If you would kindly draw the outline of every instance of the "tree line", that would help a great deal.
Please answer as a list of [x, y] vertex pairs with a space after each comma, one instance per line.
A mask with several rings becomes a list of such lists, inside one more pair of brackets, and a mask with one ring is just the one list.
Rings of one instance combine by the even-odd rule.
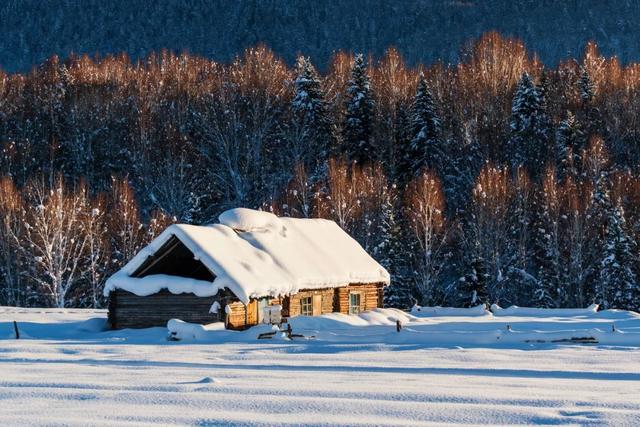
[[378, 59], [341, 52], [334, 54], [327, 72], [321, 75], [304, 55], [291, 68], [264, 46], [249, 49], [231, 63], [223, 64], [192, 55], [161, 52], [134, 63], [125, 56], [52, 58], [29, 73], [0, 74], [0, 191], [0, 304], [103, 307], [101, 292], [105, 279], [170, 222], [209, 223], [224, 209], [240, 206], [270, 210], [282, 216], [332, 218], [393, 274], [387, 294], [386, 305], [406, 308], [415, 303], [466, 306], [482, 303], [514, 304], [543, 307], [583, 306], [597, 301], [604, 308], [640, 309], [639, 266], [640, 194], [638, 133], [640, 129], [640, 65], [621, 65], [616, 58], [604, 58], [591, 42], [582, 56], [548, 69], [517, 40], [489, 32], [477, 40], [458, 64], [408, 67], [394, 48]]

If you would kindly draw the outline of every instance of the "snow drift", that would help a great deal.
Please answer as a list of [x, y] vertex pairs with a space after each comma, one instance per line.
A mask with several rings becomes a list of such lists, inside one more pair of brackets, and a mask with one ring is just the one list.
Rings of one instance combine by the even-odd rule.
[[588, 316], [598, 312], [599, 305], [593, 304], [586, 308], [575, 308], [553, 309], [526, 307], [521, 307], [514, 305], [507, 308], [502, 308], [496, 304], [491, 305], [491, 312], [497, 316], [522, 316], [545, 317], [563, 317]]
[[414, 305], [411, 310], [411, 314], [418, 317], [427, 316], [481, 316], [492, 315], [486, 308], [484, 304], [481, 304], [477, 306], [467, 308], [445, 307], [436, 306], [432, 307], [425, 307], [417, 305]]

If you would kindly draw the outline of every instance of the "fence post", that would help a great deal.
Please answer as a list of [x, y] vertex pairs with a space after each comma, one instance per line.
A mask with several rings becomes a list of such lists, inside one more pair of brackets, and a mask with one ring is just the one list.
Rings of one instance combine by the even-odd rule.
[[17, 340], [20, 339], [20, 335], [17, 323], [15, 320], [13, 321], [14, 327], [16, 338]]

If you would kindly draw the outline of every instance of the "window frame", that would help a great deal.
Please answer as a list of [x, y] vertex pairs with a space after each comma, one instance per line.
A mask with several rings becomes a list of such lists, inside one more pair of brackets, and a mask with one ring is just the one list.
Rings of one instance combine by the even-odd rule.
[[[348, 307], [348, 313], [351, 314], [358, 314], [362, 311], [361, 310], [362, 297], [360, 292], [350, 292], [349, 294]], [[352, 300], [353, 296], [357, 298], [357, 305], [354, 305]]]
[[304, 316], [313, 316], [313, 297], [311, 296], [300, 297], [300, 314]]

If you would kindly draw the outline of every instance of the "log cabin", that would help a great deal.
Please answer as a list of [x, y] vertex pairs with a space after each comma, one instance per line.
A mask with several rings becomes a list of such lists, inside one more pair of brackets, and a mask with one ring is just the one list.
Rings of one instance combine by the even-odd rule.
[[283, 318], [301, 315], [314, 316], [332, 312], [355, 314], [382, 306], [384, 289], [389, 283], [389, 274], [352, 238], [333, 221], [318, 219], [281, 218], [269, 213], [236, 207], [219, 215], [219, 223], [203, 226], [176, 224], [170, 226], [128, 262], [123, 268], [108, 279], [105, 286], [105, 294], [108, 298], [108, 321], [113, 329], [165, 326], [170, 319], [203, 324], [223, 321], [228, 329], [244, 329], [262, 322], [266, 306], [280, 305]]

